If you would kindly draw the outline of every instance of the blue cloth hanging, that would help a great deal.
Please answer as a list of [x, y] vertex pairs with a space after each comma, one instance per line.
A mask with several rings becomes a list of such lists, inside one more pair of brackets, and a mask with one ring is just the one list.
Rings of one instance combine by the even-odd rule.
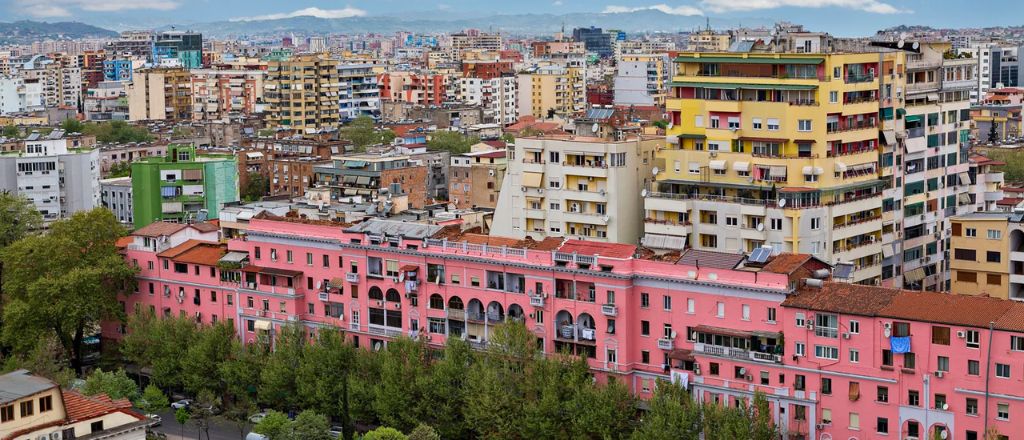
[[892, 353], [897, 354], [907, 353], [911, 351], [911, 339], [909, 336], [901, 337], [890, 337], [890, 341], [891, 349]]

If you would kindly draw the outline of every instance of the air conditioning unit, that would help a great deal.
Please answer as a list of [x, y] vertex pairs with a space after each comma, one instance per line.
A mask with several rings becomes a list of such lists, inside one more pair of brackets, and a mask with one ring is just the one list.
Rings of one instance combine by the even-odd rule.
[[753, 381], [753, 376], [748, 374], [748, 375], [745, 376], [746, 381], [750, 382]]
[[378, 301], [377, 299], [376, 304], [378, 307], [382, 307], [383, 305], [383, 301], [379, 300]]
[[401, 309], [401, 303], [396, 303], [395, 305], [395, 309]]
[[942, 378], [945, 372], [938, 370], [934, 372], [934, 376], [938, 378]]
[[964, 331], [957, 331], [956, 336], [961, 339], [964, 339], [966, 336], [966, 332]]
[[849, 339], [851, 338], [851, 334], [848, 332], [844, 332], [842, 335], [844, 339]]
[[809, 330], [814, 330], [815, 326], [814, 327], [814, 323], [810, 322], [807, 322], [806, 327]]

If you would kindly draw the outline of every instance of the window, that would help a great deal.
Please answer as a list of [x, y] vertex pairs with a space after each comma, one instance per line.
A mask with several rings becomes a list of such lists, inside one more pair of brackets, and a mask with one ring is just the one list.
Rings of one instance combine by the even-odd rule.
[[0, 423], [8, 422], [14, 419], [14, 405], [8, 405], [6, 406], [0, 407]]
[[820, 393], [827, 395], [832, 395], [832, 378], [821, 378], [821, 386]]
[[672, 307], [672, 300], [671, 296], [667, 295], [663, 295], [663, 309], [666, 311], [671, 311]]
[[965, 405], [965, 410], [966, 414], [971, 415], [978, 415], [978, 400], [974, 398], [966, 398]]
[[837, 347], [819, 345], [815, 345], [815, 355], [817, 358], [833, 360], [838, 360], [839, 355], [839, 351]]
[[1001, 231], [997, 230], [996, 230], [991, 229], [987, 230], [987, 237], [988, 239], [999, 240], [1001, 239]]
[[859, 414], [857, 413], [850, 413], [849, 416], [849, 428], [853, 430], [858, 430], [860, 429], [860, 425]]
[[767, 322], [771, 323], [775, 323], [776, 322], [777, 314], [776, 308], [772, 307], [768, 307], [767, 310]]
[[821, 422], [823, 424], [830, 425], [832, 422], [832, 413], [831, 409], [825, 408], [822, 409]]
[[904, 359], [903, 368], [908, 369], [912, 369], [916, 368], [916, 356], [913, 352], [904, 353]]
[[306, 255], [306, 263], [308, 266], [312, 266], [313, 264], [313, 254], [307, 252]]
[[643, 308], [648, 308], [649, 306], [649, 294], [647, 293], [641, 293], [640, 299], [642, 309]]
[[641, 363], [645, 364], [649, 364], [650, 362], [650, 352], [645, 350], [641, 352]]
[[908, 337], [911, 335], [910, 330], [910, 323], [904, 322], [894, 322], [893, 325], [892, 336], [897, 337]]
[[806, 348], [805, 343], [801, 342], [797, 342], [794, 347], [795, 351], [795, 355], [800, 356], [805, 356], [806, 354]]
[[887, 403], [889, 400], [889, 389], [885, 386], [878, 386], [876, 393], [876, 402]]
[[687, 299], [687, 313], [690, 314], [694, 314], [695, 312], [695, 300], [691, 298]]
[[949, 370], [949, 358], [945, 356], [937, 356], [937, 371], [948, 372]]
[[710, 128], [711, 128], [715, 129], [720, 128], [720, 118], [716, 116], [712, 116], [710, 119]]
[[980, 348], [980, 333], [976, 330], [966, 330], [965, 332], [966, 346], [970, 348]]
[[770, 119], [767, 119], [767, 129], [770, 131], [778, 131], [779, 129], [779, 119], [772, 118], [768, 118]]
[[829, 96], [829, 102], [833, 104], [838, 103], [838, 91], [830, 91]]
[[717, 302], [716, 305], [716, 317], [720, 318], [724, 318], [725, 316], [725, 304], [722, 302]]
[[993, 285], [998, 286], [1002, 285], [1002, 279], [1000, 274], [987, 274], [986, 277], [986, 283], [989, 285]]
[[968, 360], [967, 364], [968, 375], [976, 376], [980, 376], [980, 362], [976, 360]]
[[908, 390], [908, 397], [907, 401], [908, 405], [913, 406], [920, 406], [920, 396], [919, 391], [915, 390]]
[[772, 230], [781, 231], [783, 228], [783, 222], [781, 218], [771, 218], [770, 221], [770, 229]]
[[876, 421], [876, 432], [880, 434], [888, 434], [889, 430], [888, 423], [888, 419], [883, 417], [878, 417]]
[[738, 117], [728, 117], [727, 122], [729, 130], [730, 129], [739, 129], [740, 127], [740, 118]]
[[795, 375], [794, 385], [794, 389], [800, 391], [804, 391], [806, 387], [806, 379], [804, 375], [800, 375], [799, 374]]
[[1001, 260], [1001, 253], [998, 251], [987, 251], [986, 254], [986, 261], [992, 263], [999, 263]]
[[649, 321], [643, 320], [641, 322], [641, 335], [644, 336], [649, 336], [650, 334], [650, 325]]
[[52, 396], [47, 396], [39, 398], [39, 412], [41, 413], [46, 412], [52, 410]]
[[859, 321], [853, 320], [852, 319], [849, 323], [849, 333], [854, 334], [859, 334], [860, 332], [859, 325]]
[[801, 131], [806, 132], [811, 131], [811, 120], [798, 120], [798, 131]]
[[728, 226], [738, 226], [738, 217], [728, 216], [726, 217], [725, 218], [727, 227]]
[[1002, 420], [1009, 420], [1009, 404], [1003, 403], [999, 403], [997, 406], [997, 419]]
[[965, 236], [970, 237], [977, 237], [977, 232], [976, 228], [965, 228]]
[[858, 363], [859, 361], [859, 351], [856, 349], [850, 349], [849, 352], [849, 361], [852, 363]]
[[704, 127], [704, 119], [703, 115], [696, 115], [695, 118], [694, 123], [695, 127]]
[[950, 328], [942, 326], [932, 326], [932, 343], [942, 345], [950, 345]]
[[806, 318], [804, 314], [799, 312], [795, 314], [795, 323], [796, 327], [805, 327], [806, 325]]
[[997, 363], [995, 364], [996, 370], [996, 377], [1003, 378], [1009, 378], [1011, 375], [1010, 365], [1006, 364]]
[[882, 349], [882, 365], [884, 366], [893, 367], [893, 356], [891, 350], [887, 349]]
[[818, 217], [814, 217], [810, 219], [811, 230], [819, 230], [821, 227], [821, 219]]
[[34, 415], [34, 402], [30, 400], [26, 401], [20, 403], [20, 417], [22, 418]]
[[719, 375], [719, 364], [716, 362], [710, 362], [709, 365], [710, 374], [715, 376]]
[[750, 306], [745, 304], [741, 306], [741, 319], [745, 321], [749, 321], [750, 319]]
[[1011, 350], [1016, 351], [1024, 351], [1024, 337], [1020, 336], [1011, 336], [1010, 339]]
[[752, 121], [752, 129], [757, 130], [761, 130], [763, 127], [762, 123], [762, 119], [758, 118], [753, 118]]

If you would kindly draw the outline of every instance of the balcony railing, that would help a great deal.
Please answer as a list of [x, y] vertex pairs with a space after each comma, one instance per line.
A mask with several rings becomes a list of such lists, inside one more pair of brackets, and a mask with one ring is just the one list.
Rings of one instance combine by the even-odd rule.
[[357, 284], [359, 281], [359, 274], [357, 273], [346, 273], [346, 281], [350, 283]]
[[531, 296], [530, 297], [530, 302], [531, 306], [536, 307], [544, 307], [544, 305], [545, 299], [543, 295], [533, 295]]
[[712, 356], [761, 362], [772, 363], [781, 363], [782, 359], [780, 354], [752, 351], [737, 348], [712, 345], [701, 343], [694, 343], [694, 352], [700, 353]]
[[606, 304], [602, 305], [602, 313], [606, 316], [614, 317], [617, 316], [617, 306], [613, 304]]
[[845, 78], [845, 83], [857, 83], [870, 82], [875, 80], [875, 75], [868, 73], [848, 73]]
[[664, 350], [672, 350], [674, 347], [674, 339], [668, 338], [663, 337], [658, 339], [657, 344], [659, 349]]

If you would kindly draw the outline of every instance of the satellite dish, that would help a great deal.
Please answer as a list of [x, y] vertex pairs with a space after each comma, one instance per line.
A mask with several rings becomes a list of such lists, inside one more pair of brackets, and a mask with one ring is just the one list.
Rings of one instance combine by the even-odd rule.
[[599, 130], [599, 126], [598, 123], [595, 122], [592, 126], [592, 132], [596, 132], [595, 133]]
[[785, 207], [786, 203], [786, 199], [779, 199], [777, 202], [778, 207], [781, 208]]
[[902, 49], [905, 45], [905, 41], [901, 39], [897, 42], [896, 46], [898, 49]]
[[693, 331], [691, 334], [691, 340], [697, 341], [698, 333], [695, 331]]
[[667, 129], [670, 129], [674, 127], [674, 124], [671, 122], [669, 122], [667, 126]]
[[917, 50], [919, 49], [920, 43], [915, 41], [912, 45], [912, 49]]
[[642, 189], [641, 193], [641, 197], [646, 197], [648, 194], [648, 190], [646, 189]]
[[890, 337], [891, 335], [891, 329], [889, 328], [885, 328], [884, 331], [884, 336], [886, 337]]
[[601, 219], [603, 219], [603, 221], [607, 223], [610, 219], [610, 217], [609, 216], [605, 216]]
[[379, 342], [375, 342], [373, 346], [374, 351], [379, 351], [382, 347], [382, 343], [378, 341]]
[[661, 170], [657, 167], [653, 167], [652, 170], [652, 174], [656, 176], [660, 171]]
[[762, 223], [758, 223], [756, 229], [759, 231], [764, 231], [764, 226], [763, 221]]
[[675, 339], [677, 336], [677, 332], [673, 330], [670, 334], [670, 338]]

